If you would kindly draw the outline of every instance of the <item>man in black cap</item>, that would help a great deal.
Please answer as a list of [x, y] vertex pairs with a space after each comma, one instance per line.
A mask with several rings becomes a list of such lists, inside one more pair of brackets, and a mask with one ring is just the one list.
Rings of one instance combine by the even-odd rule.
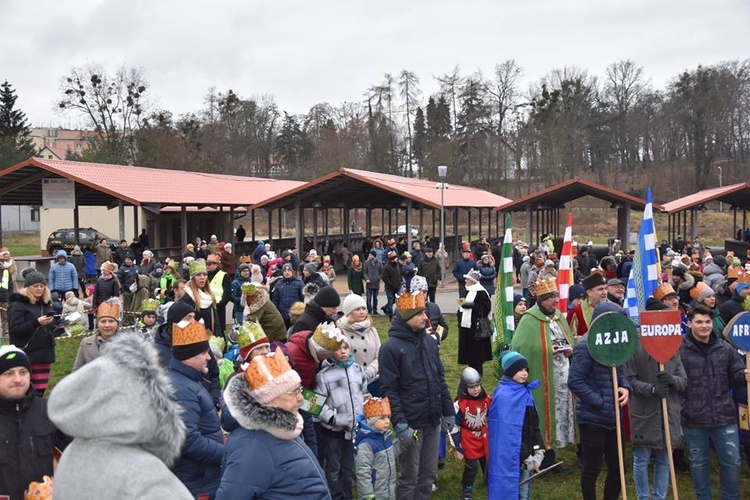
[[588, 328], [590, 324], [594, 308], [600, 303], [607, 301], [607, 296], [606, 281], [603, 275], [598, 271], [594, 271], [581, 282], [586, 292], [586, 298], [580, 305], [576, 306], [569, 311], [567, 315], [567, 320], [571, 328], [571, 332], [577, 337], [581, 336], [588, 332]]
[[325, 322], [336, 322], [335, 316], [341, 301], [338, 293], [332, 286], [323, 286], [318, 292], [306, 305], [303, 313], [292, 326], [290, 334], [300, 331], [315, 331], [318, 325]]
[[368, 313], [372, 315], [378, 315], [378, 297], [382, 275], [383, 265], [381, 261], [378, 257], [378, 253], [375, 249], [371, 249], [368, 257], [363, 266], [363, 277], [365, 281], [366, 299]]
[[616, 304], [622, 307], [625, 301], [625, 297], [626, 285], [624, 281], [618, 278], [612, 278], [614, 279], [609, 279], [606, 283], [607, 300]]
[[45, 475], [53, 476], [53, 445], [61, 446], [62, 436], [49, 419], [47, 413], [47, 400], [37, 396], [31, 385], [30, 360], [20, 348], [10, 345], [0, 347], [0, 438], [2, 439], [4, 460], [0, 469], [0, 498], [20, 499], [24, 497], [24, 492], [32, 481], [42, 482]]

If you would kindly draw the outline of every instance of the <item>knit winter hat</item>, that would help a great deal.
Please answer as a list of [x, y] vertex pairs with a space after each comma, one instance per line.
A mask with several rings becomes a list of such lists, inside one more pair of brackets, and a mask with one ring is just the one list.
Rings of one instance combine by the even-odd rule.
[[576, 298], [580, 298], [585, 297], [585, 289], [582, 285], [578, 284], [573, 284], [569, 289], [569, 302]]
[[694, 300], [699, 303], [715, 293], [705, 282], [698, 281], [694, 287], [690, 291], [690, 297]]
[[46, 285], [46, 280], [45, 276], [34, 268], [29, 267], [24, 269], [21, 274], [24, 281], [25, 286], [28, 287], [40, 283], [45, 283]]
[[317, 271], [317, 266], [315, 263], [311, 262], [306, 264], [305, 265], [303, 269], [312, 275], [316, 273]]
[[246, 263], [241, 263], [241, 264], [237, 266], [236, 273], [238, 274], [242, 272], [244, 270], [250, 270], [250, 266]]
[[352, 312], [360, 308], [367, 308], [366, 303], [364, 299], [359, 295], [355, 294], [349, 294], [344, 300], [342, 305], [342, 309], [345, 316], [348, 316]]
[[323, 307], [338, 307], [341, 303], [340, 297], [338, 293], [333, 287], [329, 286], [324, 286], [318, 291], [313, 300], [318, 306]]
[[284, 263], [282, 267], [282, 272], [287, 270], [292, 271], [294, 270], [292, 264], [288, 263]]
[[199, 259], [194, 261], [189, 264], [189, 273], [191, 279], [197, 275], [202, 273], [203, 274], [207, 274], [206, 267], [206, 261], [202, 259]]
[[267, 405], [284, 394], [299, 388], [301, 384], [301, 379], [298, 373], [292, 369], [281, 349], [277, 349], [274, 353], [270, 353], [264, 356], [257, 356], [251, 360], [244, 373], [244, 378], [250, 390], [251, 395], [262, 405]]
[[1, 374], [14, 367], [24, 367], [30, 370], [30, 361], [25, 352], [13, 345], [4, 345], [0, 347], [0, 374]]
[[173, 303], [169, 308], [167, 314], [167, 323], [175, 323], [180, 321], [191, 312], [194, 313], [195, 309], [187, 303], [183, 301], [178, 301]]
[[514, 294], [513, 302], [514, 304], [514, 308], [522, 301], [526, 302], [526, 299], [520, 294]]
[[421, 291], [428, 291], [428, 284], [426, 278], [422, 276], [416, 275], [410, 280], [410, 291], [413, 295]]
[[501, 366], [502, 366], [504, 375], [511, 378], [523, 368], [529, 368], [528, 360], [522, 355], [516, 351], [510, 350], [504, 354], [501, 360]]
[[270, 347], [270, 342], [260, 323], [245, 321], [237, 333], [237, 341], [242, 359], [245, 360], [254, 349], [264, 346]]
[[172, 323], [172, 354], [178, 361], [183, 361], [205, 352], [210, 349], [207, 332], [204, 324], [195, 320]]

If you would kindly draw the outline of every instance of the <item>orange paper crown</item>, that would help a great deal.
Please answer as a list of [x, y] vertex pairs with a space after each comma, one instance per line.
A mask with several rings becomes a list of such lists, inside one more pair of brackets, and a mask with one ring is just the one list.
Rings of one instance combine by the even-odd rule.
[[172, 346], [184, 346], [206, 341], [207, 339], [207, 331], [204, 324], [194, 320], [191, 321], [183, 327], [179, 326], [184, 323], [173, 323], [172, 328]]
[[654, 290], [653, 295], [656, 299], [660, 301], [669, 295], [677, 294], [674, 289], [669, 283], [662, 283], [659, 287]]
[[118, 322], [120, 319], [120, 306], [118, 300], [107, 300], [99, 305], [97, 309], [97, 318], [108, 317], [115, 318]]
[[713, 293], [713, 290], [705, 283], [699, 280], [694, 287], [690, 291], [690, 296], [693, 300], [698, 301], [703, 294], [707, 292]]
[[367, 419], [377, 417], [389, 416], [392, 414], [388, 397], [381, 398], [373, 397], [364, 402], [364, 414]]
[[31, 482], [24, 494], [24, 500], [51, 500], [53, 497], [53, 479], [45, 474], [41, 483], [36, 481]]
[[742, 269], [739, 267], [733, 266], [728, 268], [727, 273], [727, 278], [735, 278], [735, 279], [739, 278], [740, 274], [742, 274]]
[[746, 272], [740, 272], [737, 281], [740, 283], [750, 283], [750, 273]]
[[247, 366], [244, 373], [245, 380], [251, 390], [255, 390], [279, 378], [283, 375], [292, 370], [290, 365], [283, 353], [281, 349], [276, 349], [273, 354], [255, 357]]
[[419, 293], [413, 296], [411, 293], [403, 293], [397, 300], [397, 309], [400, 311], [413, 310], [422, 308], [426, 308], [424, 294]]
[[536, 281], [534, 285], [535, 292], [537, 297], [552, 293], [558, 293], [556, 279], [552, 277]]

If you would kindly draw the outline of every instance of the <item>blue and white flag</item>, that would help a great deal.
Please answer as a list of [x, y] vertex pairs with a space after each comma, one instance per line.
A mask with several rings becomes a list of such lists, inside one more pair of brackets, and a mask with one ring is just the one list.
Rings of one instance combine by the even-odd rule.
[[656, 238], [653, 218], [651, 189], [647, 187], [647, 194], [645, 207], [632, 267], [629, 276], [626, 297], [626, 303], [628, 315], [634, 322], [639, 323], [640, 312], [645, 310], [646, 301], [659, 285], [660, 277], [659, 262], [656, 245]]

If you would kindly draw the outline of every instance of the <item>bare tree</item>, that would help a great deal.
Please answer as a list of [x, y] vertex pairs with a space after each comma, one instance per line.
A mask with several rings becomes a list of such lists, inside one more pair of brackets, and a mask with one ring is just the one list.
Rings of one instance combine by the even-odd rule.
[[451, 104], [453, 120], [453, 132], [455, 135], [458, 125], [458, 96], [464, 79], [460, 75], [460, 70], [458, 65], [456, 65], [451, 73], [447, 73], [440, 77], [434, 77], [440, 83], [441, 92], [448, 95], [451, 100]]
[[[411, 120], [412, 113], [416, 110], [421, 92], [419, 88], [419, 78], [412, 72], [404, 70], [400, 74], [399, 83], [401, 96], [404, 101], [406, 109], [406, 122], [407, 128], [408, 150], [407, 154], [409, 175], [413, 177], [413, 142]], [[422, 178], [422, 165], [419, 163], [419, 177]]]

